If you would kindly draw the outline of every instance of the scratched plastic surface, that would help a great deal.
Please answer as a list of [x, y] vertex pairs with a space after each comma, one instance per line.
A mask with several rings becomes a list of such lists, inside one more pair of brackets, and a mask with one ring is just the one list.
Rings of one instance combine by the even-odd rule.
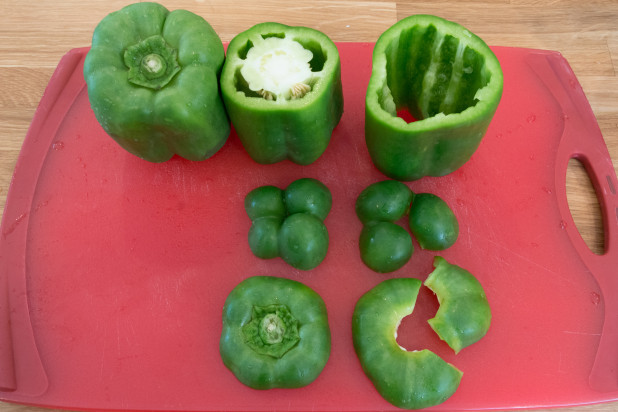
[[[354, 214], [355, 197], [369, 184], [385, 179], [371, 164], [363, 138], [364, 95], [370, 72], [372, 44], [340, 44], [346, 111], [325, 154], [313, 165], [302, 167], [286, 162], [265, 167], [250, 161], [234, 133], [216, 156], [199, 164], [176, 158], [162, 164], [149, 164], [122, 151], [99, 127], [90, 108], [81, 73], [85, 49], [74, 50], [64, 58], [52, 80], [24, 144], [5, 211], [0, 248], [0, 363], [0, 400], [64, 408], [118, 410], [396, 410], [379, 396], [363, 373], [353, 350], [350, 324], [355, 301], [378, 282], [396, 276], [427, 278], [435, 252], [417, 250], [408, 264], [392, 274], [377, 274], [364, 267], [359, 258], [358, 237], [362, 226]], [[597, 391], [587, 384], [602, 333], [606, 297], [582, 257], [582, 241], [575, 240], [573, 219], [564, 210], [563, 167], [573, 153], [558, 159], [562, 133], [570, 119], [530, 62], [530, 55], [562, 59], [557, 53], [495, 47], [505, 74], [504, 96], [490, 129], [471, 161], [451, 175], [408, 183], [413, 191], [438, 193], [452, 206], [462, 227], [458, 243], [440, 255], [474, 273], [484, 286], [493, 311], [493, 324], [485, 338], [456, 355], [424, 323], [438, 309], [436, 298], [423, 288], [413, 316], [405, 318], [399, 330], [399, 343], [409, 349], [430, 348], [465, 372], [457, 393], [436, 409], [483, 409], [584, 404], [618, 399], [616, 389]], [[256, 391], [241, 385], [222, 363], [218, 351], [222, 306], [227, 295], [237, 283], [251, 275], [277, 275], [299, 280], [316, 290], [326, 302], [332, 334], [332, 354], [322, 374], [310, 386], [292, 390]], [[246, 240], [250, 222], [243, 209], [243, 198], [252, 189], [265, 183], [282, 187], [303, 176], [322, 180], [333, 192], [333, 208], [326, 220], [331, 239], [327, 258], [317, 269], [307, 272], [294, 270], [279, 259], [264, 261], [252, 256]], [[611, 165], [602, 139], [590, 142], [603, 160]], [[606, 182], [616, 182], [612, 168]]]

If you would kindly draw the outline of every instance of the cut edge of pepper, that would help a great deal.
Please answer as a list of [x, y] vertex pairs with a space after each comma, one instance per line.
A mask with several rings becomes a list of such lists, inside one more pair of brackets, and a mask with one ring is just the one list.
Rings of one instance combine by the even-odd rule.
[[[366, 104], [367, 110], [371, 110], [372, 114], [393, 128], [403, 131], [417, 131], [434, 130], [437, 125], [443, 128], [457, 127], [464, 123], [473, 123], [477, 119], [483, 118], [495, 111], [502, 95], [504, 78], [499, 61], [489, 46], [479, 37], [457, 23], [436, 16], [419, 14], [410, 16], [399, 21], [382, 34], [376, 43], [373, 53], [373, 66], [366, 97]], [[474, 96], [475, 104], [468, 107], [461, 111], [447, 114], [441, 112], [429, 117], [422, 118], [414, 116], [417, 120], [409, 123], [397, 115], [398, 110], [405, 109], [413, 113], [406, 104], [398, 105], [392, 96], [392, 91], [388, 85], [388, 73], [387, 66], [389, 58], [387, 48], [398, 43], [403, 31], [417, 26], [427, 28], [433, 26], [443, 35], [449, 35], [460, 41], [468, 39], [464, 45], [485, 58], [482, 68], [489, 76], [489, 81], [482, 87], [477, 89]], [[385, 92], [391, 95], [384, 97]], [[388, 102], [380, 102], [384, 98]]]

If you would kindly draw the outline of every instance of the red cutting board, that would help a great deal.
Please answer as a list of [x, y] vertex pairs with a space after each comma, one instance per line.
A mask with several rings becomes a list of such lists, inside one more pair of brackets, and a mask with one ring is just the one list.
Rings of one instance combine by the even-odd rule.
[[[351, 319], [356, 300], [383, 279], [404, 276], [427, 278], [435, 252], [417, 250], [408, 264], [392, 274], [376, 274], [362, 264], [357, 246], [361, 225], [354, 213], [355, 198], [367, 185], [386, 178], [372, 166], [364, 141], [364, 96], [370, 73], [372, 44], [340, 44], [346, 111], [325, 154], [314, 164], [304, 167], [285, 162], [274, 165], [258, 165], [247, 156], [234, 132], [217, 155], [201, 163], [175, 158], [163, 164], [151, 164], [126, 153], [101, 130], [89, 106], [81, 69], [86, 49], [73, 50], [64, 57], [49, 84], [24, 143], [7, 200], [0, 241], [0, 400], [63, 408], [117, 410], [396, 410], [380, 397], [362, 371], [352, 346]], [[484, 286], [494, 315], [487, 337], [456, 355], [424, 324], [437, 308], [436, 298], [424, 288], [413, 316], [406, 318], [399, 329], [399, 343], [409, 349], [429, 348], [465, 372], [459, 390], [437, 410], [556, 406], [618, 400], [616, 333], [618, 321], [616, 273], [618, 266], [616, 237], [617, 183], [611, 160], [582, 90], [564, 58], [554, 52], [495, 47], [504, 71], [504, 96], [480, 148], [466, 165], [448, 176], [409, 182], [412, 191], [438, 193], [452, 206], [462, 229], [456, 245], [439, 254], [474, 273]], [[301, 389], [258, 391], [244, 386], [224, 367], [218, 352], [223, 302], [239, 281], [254, 275], [274, 275], [300, 280], [319, 292], [327, 305], [332, 335], [332, 354], [322, 374], [310, 385]], [[278, 259], [264, 261], [252, 256], [246, 239], [250, 224], [243, 207], [244, 196], [252, 189], [267, 184], [283, 187], [302, 176], [320, 179], [333, 191], [333, 208], [326, 220], [331, 244], [325, 261], [313, 271], [297, 271]], [[568, 211], [565, 194], [566, 165], [572, 156], [587, 164], [604, 209], [607, 253], [598, 257], [586, 248]], [[597, 378], [588, 382], [600, 342], [609, 342], [595, 367]]]

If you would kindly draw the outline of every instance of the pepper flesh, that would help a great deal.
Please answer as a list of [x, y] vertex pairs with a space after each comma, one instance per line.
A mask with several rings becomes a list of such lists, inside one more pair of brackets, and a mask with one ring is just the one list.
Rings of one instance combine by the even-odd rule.
[[[233, 125], [245, 149], [253, 160], [262, 164], [271, 164], [288, 159], [297, 164], [305, 165], [315, 162], [328, 147], [333, 130], [343, 114], [343, 99], [340, 62], [337, 48], [326, 35], [314, 29], [303, 27], [293, 27], [277, 23], [260, 23], [239, 34], [230, 42], [221, 78], [221, 87], [224, 101]], [[298, 71], [307, 74], [297, 78], [289, 73], [295, 70], [284, 70], [289, 66], [298, 66]], [[268, 67], [274, 67], [282, 73], [269, 74]], [[272, 85], [280, 81], [285, 84]], [[252, 56], [252, 52], [256, 52], [257, 56]]]
[[413, 278], [394, 278], [383, 281], [362, 296], [356, 304], [353, 315], [353, 339], [354, 347], [364, 371], [383, 398], [397, 407], [409, 409], [418, 409], [440, 404], [450, 397], [457, 389], [463, 373], [427, 349], [419, 351], [407, 351], [398, 345], [396, 339], [397, 329], [402, 319], [413, 312], [421, 281]]
[[[469, 160], [483, 138], [501, 99], [503, 84], [503, 75], [498, 60], [489, 47], [479, 38], [458, 24], [431, 15], [414, 15], [403, 19], [384, 32], [377, 41], [373, 52], [372, 71], [366, 95], [365, 130], [366, 143], [373, 162], [382, 173], [394, 179], [407, 181], [419, 179], [425, 176], [443, 176], [456, 170]], [[409, 123], [397, 115], [400, 110], [407, 110], [417, 120]]]
[[451, 264], [441, 257], [437, 255], [434, 259], [435, 270], [427, 277], [424, 284], [436, 294], [440, 305], [435, 317], [427, 321], [430, 325], [443, 340], [457, 353], [466, 347], [476, 342], [487, 334], [491, 321], [491, 310], [485, 293], [479, 281], [468, 271], [456, 265]]
[[134, 3], [106, 16], [94, 30], [91, 48], [85, 59], [84, 72], [91, 106], [100, 125], [119, 145], [134, 155], [152, 162], [164, 162], [176, 154], [186, 159], [198, 161], [210, 157], [222, 147], [230, 133], [230, 126], [219, 91], [218, 81], [224, 58], [223, 43], [210, 25], [202, 17], [185, 10], [169, 11], [159, 3]]
[[242, 383], [255, 389], [288, 388], [296, 388], [308, 385], [318, 377], [330, 357], [331, 338], [326, 307], [321, 297], [313, 290], [302, 283], [290, 279], [268, 276], [254, 276], [246, 279], [238, 284], [227, 297], [223, 310], [223, 325], [220, 343], [220, 353], [224, 363]]

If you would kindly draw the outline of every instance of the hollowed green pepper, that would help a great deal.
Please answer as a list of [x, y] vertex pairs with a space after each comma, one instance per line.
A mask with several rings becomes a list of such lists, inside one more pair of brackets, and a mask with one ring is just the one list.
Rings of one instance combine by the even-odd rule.
[[[366, 95], [365, 137], [369, 152], [376, 167], [386, 175], [394, 179], [407, 181], [429, 176], [441, 176], [454, 171], [468, 161], [479, 145], [499, 104], [503, 87], [503, 76], [498, 60], [491, 50], [481, 39], [458, 24], [431, 15], [414, 15], [403, 19], [384, 32], [377, 41], [373, 52], [372, 71]], [[397, 114], [406, 109], [416, 121], [409, 123]]]
[[223, 362], [243, 384], [256, 389], [287, 388], [296, 388], [305, 386], [314, 381], [326, 365], [330, 354], [331, 338], [326, 307], [321, 297], [309, 287], [297, 281], [283, 278], [264, 276], [249, 277], [237, 285], [227, 297], [223, 310], [223, 325], [220, 343], [220, 352]]
[[427, 277], [424, 284], [436, 294], [440, 305], [435, 317], [427, 321], [430, 325], [443, 340], [457, 353], [462, 349], [480, 340], [488, 331], [491, 321], [491, 310], [485, 293], [480, 283], [470, 272], [458, 266], [451, 264], [441, 257], [437, 255], [434, 259], [435, 270]]
[[185, 10], [169, 11], [159, 4], [146, 2], [132, 4], [108, 15], [98, 24], [93, 33], [92, 46], [85, 59], [84, 74], [91, 106], [98, 121], [106, 132], [122, 147], [134, 155], [152, 162], [166, 161], [176, 154], [190, 160], [203, 160], [217, 152], [225, 142], [230, 132], [230, 126], [219, 91], [218, 80], [225, 56], [221, 40], [209, 24], [203, 18]]
[[303, 27], [292, 27], [276, 23], [260, 23], [237, 35], [229, 44], [221, 79], [223, 98], [232, 123], [246, 151], [258, 163], [269, 164], [288, 159], [297, 164], [306, 165], [318, 159], [328, 146], [333, 130], [343, 114], [343, 100], [339, 54], [335, 44], [324, 34], [314, 29]]
[[463, 373], [429, 350], [409, 351], [399, 346], [396, 340], [397, 330], [402, 319], [412, 313], [421, 284], [420, 280], [412, 278], [393, 278], [380, 283], [361, 297], [356, 304], [353, 315], [353, 341], [355, 350], [364, 371], [382, 397], [397, 407], [409, 409], [424, 408], [442, 403], [456, 391]]

